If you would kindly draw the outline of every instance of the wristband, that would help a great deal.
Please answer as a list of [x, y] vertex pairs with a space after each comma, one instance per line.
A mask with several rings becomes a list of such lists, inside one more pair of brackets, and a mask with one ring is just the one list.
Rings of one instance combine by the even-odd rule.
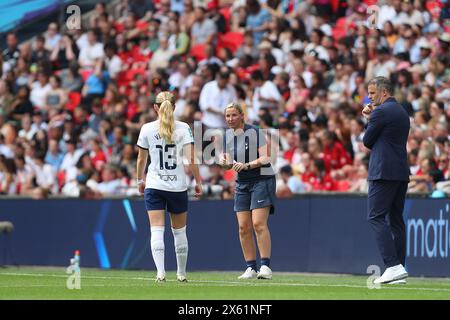
[[146, 182], [142, 179], [137, 179], [137, 185], [140, 185], [145, 183]]

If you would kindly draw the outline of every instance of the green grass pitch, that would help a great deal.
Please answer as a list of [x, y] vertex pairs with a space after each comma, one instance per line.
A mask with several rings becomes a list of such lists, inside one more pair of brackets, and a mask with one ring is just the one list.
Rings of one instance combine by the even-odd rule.
[[0, 268], [0, 299], [62, 299], [66, 300], [79, 299], [98, 299], [105, 300], [109, 299], [192, 300], [272, 300], [285, 299], [289, 300], [314, 299], [450, 299], [450, 279], [424, 278], [409, 278], [407, 285], [384, 285], [379, 289], [368, 289], [366, 283], [368, 276], [358, 276], [325, 274], [274, 273], [273, 280], [237, 280], [238, 272], [188, 272], [189, 283], [180, 283], [176, 281], [175, 273], [170, 271], [167, 275], [167, 283], [154, 283], [155, 271], [102, 270], [85, 268], [81, 270], [81, 290], [70, 290], [66, 288], [66, 280], [65, 267], [19, 267]]

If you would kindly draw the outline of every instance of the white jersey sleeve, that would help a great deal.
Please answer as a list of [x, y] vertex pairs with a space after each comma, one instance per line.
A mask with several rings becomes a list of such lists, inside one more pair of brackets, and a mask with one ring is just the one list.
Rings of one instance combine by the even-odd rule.
[[148, 132], [149, 131], [148, 126], [151, 124], [149, 123], [143, 125], [140, 131], [139, 138], [138, 136], [137, 146], [143, 149], [149, 149], [149, 145]]
[[175, 130], [172, 143], [168, 143], [159, 135], [159, 121], [155, 121], [150, 123], [145, 124], [141, 129], [137, 143], [139, 147], [149, 150], [150, 162], [147, 173], [146, 182], [146, 188], [151, 188], [161, 190], [176, 192], [187, 191], [186, 176], [183, 161], [183, 145], [194, 142], [192, 132], [187, 124], [179, 121], [175, 121]]

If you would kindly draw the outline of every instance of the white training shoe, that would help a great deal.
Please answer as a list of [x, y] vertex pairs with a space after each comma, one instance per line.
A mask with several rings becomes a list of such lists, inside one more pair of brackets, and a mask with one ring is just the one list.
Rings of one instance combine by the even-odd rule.
[[237, 278], [240, 279], [252, 279], [257, 277], [257, 272], [250, 267], [248, 267], [242, 275]]
[[167, 282], [166, 281], [165, 277], [159, 277], [157, 276], [155, 280], [155, 282], [159, 283], [163, 282]]
[[272, 271], [268, 266], [264, 265], [262, 265], [258, 273], [257, 278], [260, 279], [268, 279], [268, 280], [272, 279]]
[[403, 284], [407, 284], [407, 280], [406, 279], [402, 279], [400, 280], [396, 280], [386, 283], [389, 285]]
[[404, 279], [408, 277], [408, 274], [403, 265], [400, 264], [395, 266], [387, 268], [385, 271], [382, 276], [374, 280], [374, 284], [384, 284], [389, 283], [393, 281], [400, 280]]
[[186, 276], [181, 275], [177, 275], [177, 281], [180, 282], [188, 282]]

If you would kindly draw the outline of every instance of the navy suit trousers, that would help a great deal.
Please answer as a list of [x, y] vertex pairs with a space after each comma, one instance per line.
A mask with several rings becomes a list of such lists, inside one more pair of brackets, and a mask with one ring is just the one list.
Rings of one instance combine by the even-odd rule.
[[403, 212], [408, 182], [404, 181], [376, 180], [369, 181], [368, 200], [368, 220], [375, 233], [376, 241], [386, 268], [401, 264], [405, 267], [406, 249], [406, 235], [405, 226], [403, 218]]

